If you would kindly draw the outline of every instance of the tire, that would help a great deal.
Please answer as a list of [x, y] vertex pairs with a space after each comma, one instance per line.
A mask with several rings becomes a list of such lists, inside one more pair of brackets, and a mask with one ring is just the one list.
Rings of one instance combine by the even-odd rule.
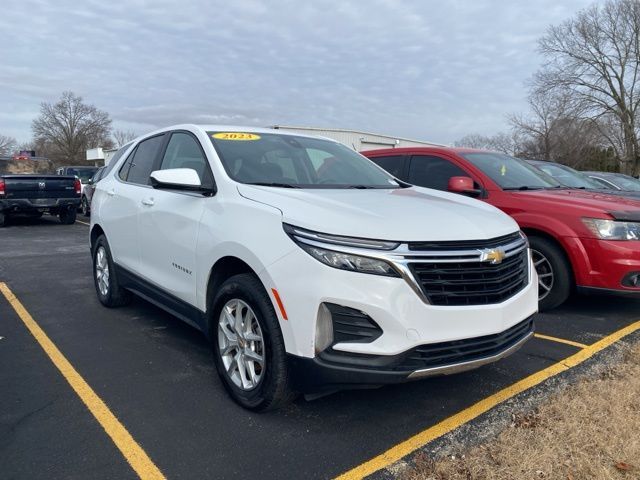
[[90, 217], [90, 207], [88, 202], [86, 196], [83, 196], [81, 202], [81, 210], [82, 214], [86, 217]]
[[[284, 342], [277, 317], [270, 299], [261, 282], [253, 274], [240, 274], [231, 277], [223, 283], [212, 302], [210, 321], [210, 335], [216, 367], [224, 386], [232, 398], [242, 407], [256, 411], [274, 410], [291, 402], [297, 396], [291, 386], [291, 376], [288, 367]], [[244, 327], [240, 330], [245, 332], [239, 335], [232, 324], [226, 322], [225, 317], [235, 321], [235, 313], [240, 310]], [[250, 358], [244, 352], [252, 353], [262, 358], [262, 363]], [[226, 347], [232, 350], [227, 355], [223, 353]], [[236, 337], [235, 347], [230, 338]], [[234, 361], [237, 368], [232, 367]]]
[[8, 216], [2, 212], [0, 212], [0, 228], [5, 226], [7, 222], [8, 218]]
[[559, 306], [566, 301], [570, 294], [573, 286], [572, 274], [571, 267], [563, 250], [556, 243], [549, 239], [537, 236], [530, 236], [529, 241], [535, 267], [538, 274], [539, 284], [539, 307], [540, 311], [550, 310]]
[[123, 306], [127, 304], [131, 301], [132, 293], [121, 287], [118, 280], [109, 245], [105, 236], [101, 234], [94, 244], [92, 251], [93, 271], [94, 284], [99, 301], [105, 306], [109, 308], [113, 308]]
[[58, 215], [61, 223], [65, 225], [70, 225], [76, 222], [77, 213], [76, 208], [72, 207], [70, 208], [66, 208], [60, 211]]

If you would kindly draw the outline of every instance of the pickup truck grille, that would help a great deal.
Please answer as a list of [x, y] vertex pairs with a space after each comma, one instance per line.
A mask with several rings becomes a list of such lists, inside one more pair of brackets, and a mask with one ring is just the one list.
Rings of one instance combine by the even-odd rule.
[[[415, 261], [408, 261], [408, 267], [429, 303], [433, 305], [452, 306], [465, 306], [495, 304], [503, 302], [523, 289], [528, 283], [528, 253], [525, 240], [516, 233], [516, 237], [506, 236], [486, 241], [472, 242], [461, 242], [461, 246], [453, 242], [447, 242], [434, 245], [423, 243], [419, 246], [424, 249], [419, 256], [411, 256]], [[504, 258], [494, 261], [486, 255], [499, 250]], [[416, 251], [409, 244], [409, 250]]]

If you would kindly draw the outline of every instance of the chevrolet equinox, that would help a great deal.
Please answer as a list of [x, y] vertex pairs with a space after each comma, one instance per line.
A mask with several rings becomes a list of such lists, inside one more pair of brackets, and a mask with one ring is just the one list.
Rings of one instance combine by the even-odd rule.
[[95, 287], [100, 302], [108, 308], [126, 304], [133, 292], [201, 330], [212, 343], [216, 367], [226, 389], [237, 403], [252, 410], [268, 410], [287, 403], [299, 392], [316, 396], [343, 388], [368, 387], [463, 371], [503, 358], [518, 349], [533, 333], [533, 315], [537, 310], [537, 280], [527, 240], [513, 219], [488, 204], [458, 195], [409, 185], [392, 176], [366, 158], [336, 141], [266, 129], [217, 126], [180, 125], [156, 131], [120, 148], [106, 169], [93, 194], [90, 237]]

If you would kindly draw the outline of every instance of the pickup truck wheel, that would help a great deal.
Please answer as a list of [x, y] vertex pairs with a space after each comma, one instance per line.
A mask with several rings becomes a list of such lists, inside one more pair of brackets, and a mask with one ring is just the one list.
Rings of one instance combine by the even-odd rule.
[[562, 249], [553, 242], [545, 238], [530, 235], [529, 239], [533, 262], [538, 275], [539, 301], [539, 307], [540, 311], [550, 310], [564, 303], [570, 294], [572, 286], [572, 281], [571, 268]]
[[111, 308], [122, 306], [130, 302], [131, 298], [131, 293], [127, 290], [121, 287], [118, 281], [111, 254], [108, 242], [105, 236], [101, 234], [96, 241], [92, 250], [94, 283], [99, 301], [105, 306]]
[[82, 214], [86, 217], [89, 217], [90, 213], [90, 207], [88, 202], [86, 196], [82, 196], [81, 206], [81, 210]]
[[59, 212], [59, 218], [61, 223], [67, 225], [74, 224], [76, 220], [77, 215], [76, 208], [70, 207], [72, 208], [65, 208]]
[[0, 212], [0, 227], [4, 227], [6, 223], [7, 217], [4, 213]]
[[240, 274], [227, 279], [220, 288], [212, 304], [210, 321], [215, 363], [219, 374], [225, 387], [233, 399], [243, 407], [257, 411], [264, 411], [276, 409], [292, 401], [296, 396], [291, 387], [290, 373], [288, 369], [283, 337], [279, 326], [279, 322], [269, 297], [259, 280], [252, 274]]

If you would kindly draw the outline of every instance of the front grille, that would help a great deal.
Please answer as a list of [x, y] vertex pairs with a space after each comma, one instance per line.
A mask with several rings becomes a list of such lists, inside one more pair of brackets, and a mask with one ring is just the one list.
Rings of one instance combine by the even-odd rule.
[[418, 346], [411, 350], [401, 363], [395, 367], [396, 370], [405, 371], [412, 371], [472, 361], [496, 355], [517, 343], [534, 330], [533, 316], [501, 333], [462, 340], [437, 343]]
[[493, 248], [521, 240], [519, 232], [514, 233], [485, 240], [451, 241], [412, 242], [408, 243], [408, 249], [412, 251], [420, 251], [443, 250], [451, 251]]
[[461, 363], [476, 361], [498, 355], [518, 343], [535, 330], [533, 316], [500, 333], [465, 339], [421, 345], [400, 354], [391, 356], [362, 354], [341, 351], [330, 348], [320, 353], [319, 357], [326, 363], [380, 371], [397, 372], [413, 372], [430, 368], [445, 367]]
[[[513, 234], [486, 240], [477, 240], [454, 242], [425, 242], [410, 244], [405, 258], [409, 269], [422, 293], [430, 304], [444, 306], [469, 306], [501, 303], [523, 289], [528, 281], [528, 252], [525, 239], [517, 232]], [[493, 254], [495, 250], [503, 252], [504, 258], [496, 264], [489, 261], [489, 253]]]

